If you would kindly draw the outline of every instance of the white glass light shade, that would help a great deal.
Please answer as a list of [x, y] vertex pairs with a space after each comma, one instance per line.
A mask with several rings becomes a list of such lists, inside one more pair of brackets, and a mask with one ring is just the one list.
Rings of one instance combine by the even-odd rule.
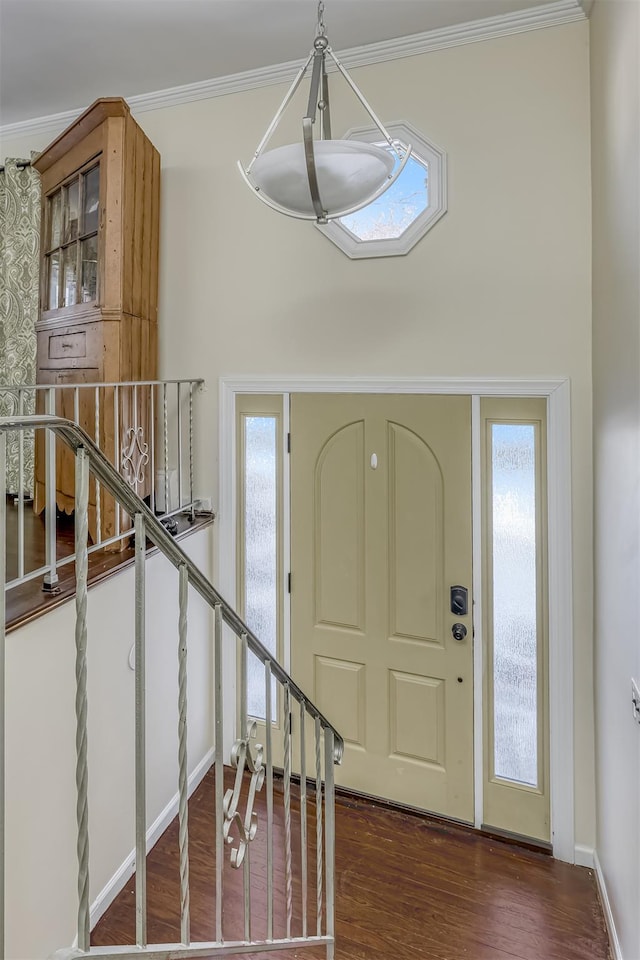
[[[323, 207], [329, 216], [366, 204], [391, 176], [395, 160], [387, 150], [370, 143], [342, 140], [316, 140], [313, 145], [318, 188]], [[315, 217], [303, 144], [297, 143], [273, 149], [262, 154], [255, 160], [251, 169], [251, 178], [254, 185], [275, 203], [297, 215]]]

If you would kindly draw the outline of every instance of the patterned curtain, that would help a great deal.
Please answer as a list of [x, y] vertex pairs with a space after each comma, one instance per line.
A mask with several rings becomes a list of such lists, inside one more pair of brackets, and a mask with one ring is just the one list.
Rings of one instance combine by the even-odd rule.
[[[19, 400], [17, 391], [6, 390], [8, 386], [35, 384], [36, 366], [36, 343], [35, 324], [38, 314], [39, 280], [40, 210], [40, 178], [37, 171], [13, 159], [7, 159], [0, 177], [0, 416], [19, 414]], [[8, 465], [7, 490], [13, 493], [19, 492], [19, 444], [17, 435], [9, 435], [7, 450]], [[23, 494], [33, 493], [33, 440], [30, 436], [24, 443]], [[24, 391], [22, 395], [22, 413], [34, 413], [34, 391]]]

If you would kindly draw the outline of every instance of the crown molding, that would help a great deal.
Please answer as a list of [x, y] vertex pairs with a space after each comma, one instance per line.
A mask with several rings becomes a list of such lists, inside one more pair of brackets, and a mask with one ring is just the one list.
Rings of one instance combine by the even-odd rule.
[[[356, 47], [338, 52], [342, 63], [348, 69], [409, 57], [470, 43], [478, 42], [583, 20], [587, 18], [581, 2], [577, 0], [555, 0], [553, 2], [509, 14], [500, 15], [381, 42]], [[237, 93], [275, 84], [290, 82], [305, 60], [301, 59], [194, 83], [126, 98], [133, 113], [137, 115], [148, 111]], [[58, 133], [75, 120], [83, 110], [73, 110], [25, 121], [0, 126], [0, 136], [5, 138]]]

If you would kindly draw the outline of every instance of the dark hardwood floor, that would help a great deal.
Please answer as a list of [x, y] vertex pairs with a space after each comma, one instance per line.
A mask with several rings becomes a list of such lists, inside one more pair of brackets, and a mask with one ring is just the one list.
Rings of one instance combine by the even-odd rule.
[[[336, 804], [337, 879], [336, 884], [336, 960], [610, 960], [606, 929], [592, 871], [555, 861], [550, 856], [487, 837], [466, 828], [404, 813], [364, 800], [341, 797]], [[191, 911], [193, 940], [214, 939], [214, 773], [210, 771], [190, 800]], [[177, 825], [175, 820], [148, 856], [149, 942], [171, 942], [179, 938], [179, 893]], [[135, 935], [135, 884], [129, 882], [93, 931], [92, 944], [101, 945], [124, 943]], [[252, 902], [259, 908], [254, 937], [263, 935], [265, 888], [264, 793], [258, 800], [259, 828], [252, 846]], [[225, 861], [224, 929], [227, 940], [241, 935], [242, 871], [233, 871]], [[283, 856], [279, 853], [276, 862], [277, 877], [276, 936], [283, 921]], [[252, 954], [258, 960], [285, 956], [309, 959], [325, 956], [324, 950], [316, 948], [279, 953]], [[300, 887], [294, 884], [294, 931], [299, 929]], [[275, 850], [283, 849], [280, 817], [276, 824]], [[314, 917], [315, 888], [310, 880], [309, 915]], [[293, 809], [294, 852], [299, 819], [295, 802]], [[314, 837], [313, 804], [309, 805], [309, 837]], [[311, 879], [316, 874], [313, 859], [308, 867]]]

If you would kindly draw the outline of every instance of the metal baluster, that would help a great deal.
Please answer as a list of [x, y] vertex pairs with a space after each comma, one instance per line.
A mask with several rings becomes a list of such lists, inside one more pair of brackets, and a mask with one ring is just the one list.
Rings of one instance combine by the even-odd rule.
[[177, 440], [178, 452], [177, 456], [178, 464], [178, 505], [181, 509], [183, 504], [182, 455], [182, 409], [181, 390], [182, 384], [178, 381], [177, 388]]
[[[138, 412], [137, 387], [135, 384], [133, 387], [133, 436], [130, 449], [132, 458], [135, 456], [135, 444], [139, 443], [138, 436]], [[139, 483], [138, 478], [138, 470], [137, 465], [132, 461], [134, 489], [137, 494], [138, 492], [138, 487]]]
[[163, 441], [164, 463], [164, 513], [169, 513], [169, 479], [168, 456], [168, 420], [167, 397], [167, 384], [163, 383]]
[[222, 691], [223, 687], [222, 668], [222, 609], [221, 604], [215, 604], [214, 670], [215, 680], [215, 827], [216, 851], [216, 940], [218, 944], [222, 942], [223, 873], [223, 828], [224, 824], [223, 803], [224, 785], [223, 781], [224, 773], [223, 742], [223, 708]]
[[272, 750], [272, 682], [271, 661], [266, 661], [265, 666], [265, 707], [266, 743], [267, 811], [267, 939], [273, 939], [273, 773]]
[[317, 880], [316, 884], [317, 910], [317, 935], [322, 936], [322, 909], [323, 887], [323, 835], [322, 812], [322, 777], [320, 744], [321, 738], [321, 728], [320, 719], [315, 717], [315, 748], [316, 770], [316, 852]]
[[136, 942], [138, 947], [145, 947], [147, 943], [146, 849], [146, 746], [145, 725], [146, 715], [145, 692], [145, 566], [146, 558], [145, 525], [143, 514], [136, 513], [134, 518], [135, 538], [135, 771], [136, 793]]
[[[19, 466], [18, 489], [18, 578], [23, 577], [25, 572], [24, 553], [24, 430], [18, 430], [18, 454]], [[20, 387], [18, 390], [18, 414], [20, 418], [24, 415], [23, 391]]]
[[[43, 590], [55, 593], [58, 581], [56, 558], [56, 443], [55, 434], [50, 430], [45, 430], [45, 564], [48, 569], [43, 579]], [[47, 414], [55, 415], [56, 400], [54, 387], [50, 387], [47, 391]]]
[[284, 684], [284, 801], [285, 823], [285, 869], [286, 891], [286, 937], [291, 938], [292, 904], [292, 871], [291, 830], [290, 796], [291, 786], [291, 712], [289, 684]]
[[195, 520], [194, 493], [194, 476], [193, 453], [193, 382], [189, 382], [189, 387], [189, 492], [189, 498], [191, 506], [191, 520]]
[[333, 940], [327, 947], [327, 960], [334, 960], [334, 941], [335, 934], [334, 925], [335, 903], [335, 799], [334, 776], [334, 735], [331, 729], [325, 727], [324, 734], [325, 756], [325, 859], [326, 881], [326, 935]]
[[307, 891], [308, 887], [307, 864], [307, 802], [306, 779], [306, 758], [305, 725], [306, 704], [303, 699], [300, 704], [300, 814], [301, 870], [302, 902], [302, 936], [307, 937]]
[[188, 594], [188, 569], [183, 563], [179, 568], [179, 602], [178, 705], [179, 721], [178, 726], [179, 758], [179, 839], [181, 898], [181, 942], [186, 945], [190, 945], [190, 898], [188, 836], [188, 805], [187, 718], [187, 616]]
[[[101, 503], [100, 484], [96, 476], [95, 481], [96, 509], [96, 524], [97, 542], [99, 545], [102, 541], [101, 520]], [[100, 403], [99, 392], [100, 388], [96, 386], [95, 391], [94, 414], [95, 419], [94, 428], [94, 433], [96, 446], [101, 447], [100, 440]]]
[[74, 420], [76, 424], [80, 425], [79, 399], [79, 387], [75, 386], [73, 391], [74, 399]]
[[[116, 384], [114, 391], [114, 467], [119, 474], [121, 470], [120, 455], [120, 443], [119, 388]], [[121, 530], [121, 508], [117, 500], [115, 503], [115, 535], [119, 537]]]
[[151, 383], [149, 387], [150, 395], [150, 445], [151, 459], [150, 463], [151, 477], [151, 485], [150, 506], [155, 515], [156, 511], [156, 504], [155, 451], [156, 432], [155, 427], [155, 387]]
[[246, 633], [242, 633], [240, 637], [240, 731], [239, 738], [242, 739], [248, 738], [248, 715], [247, 700], [248, 686], [247, 671], [248, 639]]
[[[247, 698], [248, 692], [247, 661], [248, 653], [248, 641], [246, 633], [242, 633], [240, 639], [240, 739], [247, 740], [247, 751], [249, 747], [249, 735]], [[250, 843], [247, 843], [243, 863], [244, 924], [244, 936], [246, 941], [251, 941], [251, 910], [250, 887]]]
[[76, 807], [78, 832], [77, 841], [78, 873], [78, 918], [77, 931], [78, 949], [87, 952], [90, 946], [88, 785], [87, 702], [87, 603], [88, 581], [88, 514], [89, 460], [84, 447], [79, 447], [76, 453], [75, 488], [76, 621], [75, 630], [76, 658], [76, 694], [75, 701], [76, 723], [76, 777], [77, 799]]
[[0, 897], [0, 960], [5, 959], [5, 791], [5, 729], [6, 725], [5, 666], [6, 639], [5, 630], [6, 602], [5, 593], [6, 569], [6, 432], [1, 430], [0, 435]]

